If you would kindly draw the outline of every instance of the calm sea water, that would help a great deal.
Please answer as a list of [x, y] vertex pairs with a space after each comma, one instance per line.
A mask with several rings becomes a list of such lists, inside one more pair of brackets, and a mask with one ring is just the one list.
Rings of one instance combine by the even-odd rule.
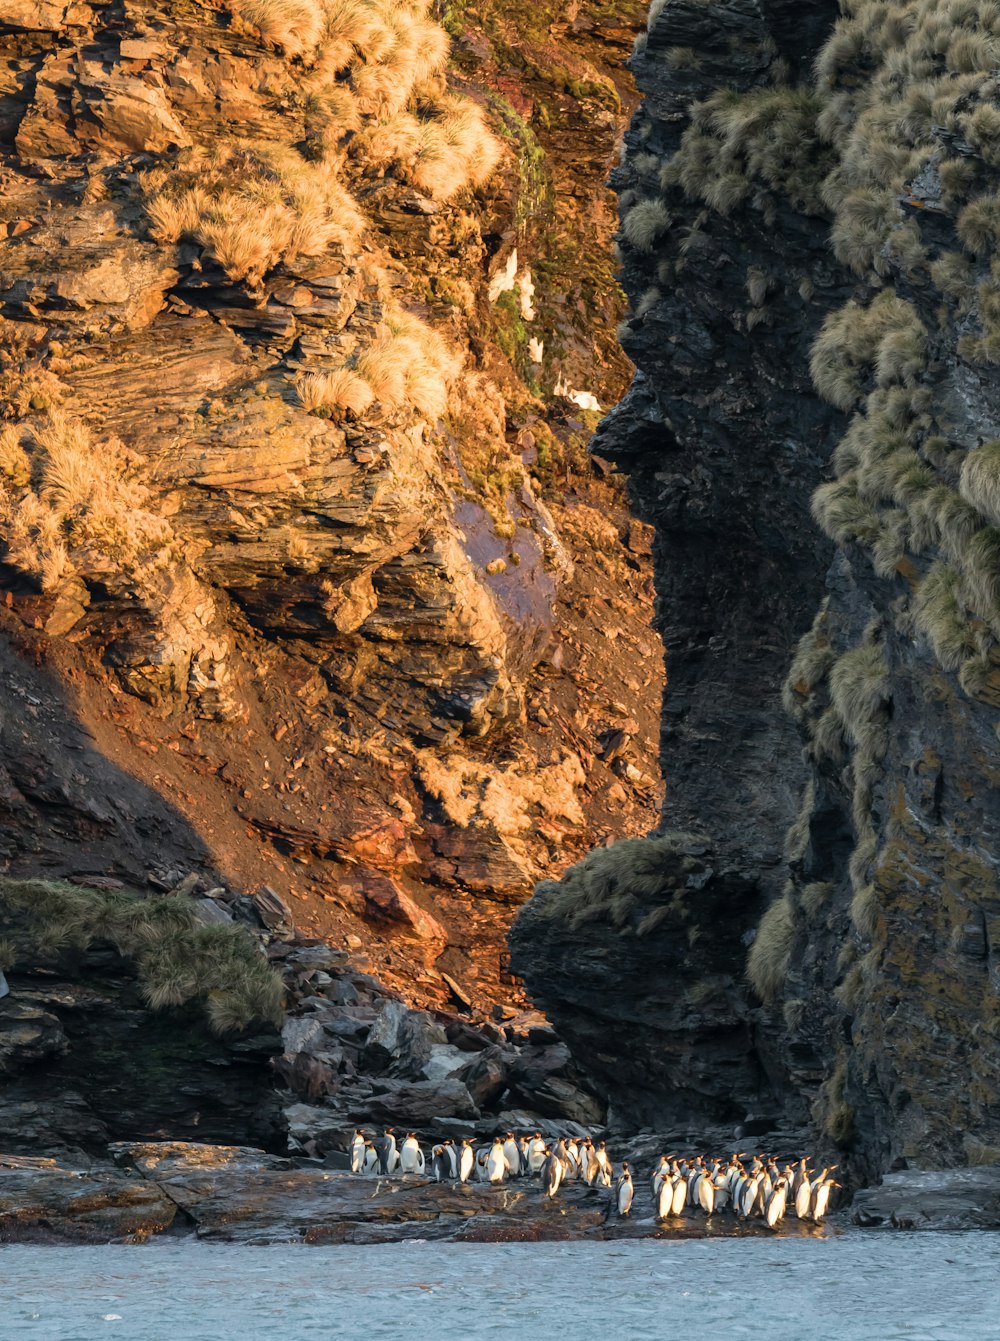
[[991, 1341], [1000, 1336], [1000, 1233], [847, 1233], [822, 1240], [739, 1239], [484, 1245], [410, 1244], [370, 1247], [246, 1247], [179, 1242], [138, 1247], [0, 1248], [0, 1337], [8, 1341], [297, 1341], [301, 1339], [451, 1341], [503, 1338], [520, 1341], [734, 1341], [747, 1336], [802, 1341]]

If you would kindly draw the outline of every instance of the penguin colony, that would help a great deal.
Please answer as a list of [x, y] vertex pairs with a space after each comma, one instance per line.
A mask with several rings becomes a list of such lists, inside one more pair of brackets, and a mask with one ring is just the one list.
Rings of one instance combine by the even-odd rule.
[[[428, 1159], [412, 1131], [399, 1144], [391, 1127], [375, 1140], [359, 1128], [351, 1143], [351, 1172], [370, 1175], [421, 1174], [443, 1181], [497, 1184], [520, 1178], [538, 1177], [546, 1197], [554, 1198], [563, 1182], [580, 1180], [589, 1186], [610, 1189], [611, 1210], [623, 1219], [631, 1213], [636, 1188], [629, 1162], [623, 1162], [617, 1175], [604, 1143], [570, 1137], [547, 1143], [540, 1134], [516, 1137], [510, 1132], [478, 1147], [468, 1138], [457, 1144], [450, 1138], [433, 1146]], [[744, 1221], [756, 1220], [775, 1230], [789, 1214], [803, 1221], [822, 1222], [828, 1211], [833, 1189], [840, 1186], [833, 1178], [836, 1166], [810, 1171], [807, 1158], [780, 1168], [776, 1160], [767, 1156], [735, 1154], [727, 1159], [661, 1157], [649, 1179], [657, 1220], [668, 1221], [689, 1214], [715, 1215], [725, 1211]]]

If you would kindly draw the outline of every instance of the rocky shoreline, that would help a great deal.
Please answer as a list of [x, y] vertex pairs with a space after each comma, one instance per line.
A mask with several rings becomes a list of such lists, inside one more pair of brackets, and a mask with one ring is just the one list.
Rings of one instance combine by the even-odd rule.
[[638, 1180], [634, 1214], [624, 1221], [613, 1214], [608, 1189], [566, 1183], [553, 1201], [546, 1198], [535, 1179], [498, 1185], [437, 1183], [423, 1176], [365, 1177], [347, 1173], [342, 1154], [321, 1162], [270, 1155], [258, 1149], [179, 1142], [124, 1142], [111, 1145], [105, 1158], [83, 1168], [53, 1158], [0, 1157], [0, 1244], [141, 1244], [184, 1236], [248, 1246], [294, 1243], [363, 1245], [419, 1241], [474, 1243], [739, 1237], [774, 1234], [783, 1238], [825, 1238], [851, 1228], [905, 1230], [1000, 1229], [1000, 1168], [986, 1167], [939, 1172], [906, 1171], [888, 1175], [882, 1186], [857, 1193], [852, 1206], [819, 1225], [788, 1219], [777, 1232], [724, 1213], [707, 1219], [698, 1213], [668, 1224], [658, 1223], [645, 1178]]

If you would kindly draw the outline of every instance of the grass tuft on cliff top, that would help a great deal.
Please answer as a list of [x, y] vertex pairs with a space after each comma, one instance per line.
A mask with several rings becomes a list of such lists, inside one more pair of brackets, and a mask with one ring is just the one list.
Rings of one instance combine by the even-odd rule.
[[608, 922], [621, 932], [632, 922], [635, 936], [647, 936], [678, 909], [685, 892], [685, 877], [704, 868], [704, 861], [687, 849], [702, 847], [701, 840], [688, 833], [672, 833], [656, 838], [621, 839], [610, 847], [597, 848], [565, 872], [559, 881], [543, 881], [537, 886], [538, 906], [546, 920], [565, 918], [572, 930], [596, 921]]
[[26, 967], [50, 961], [66, 951], [82, 952], [95, 944], [108, 944], [135, 967], [142, 997], [154, 1011], [199, 1000], [214, 1032], [221, 1034], [242, 1031], [258, 1020], [278, 1024], [282, 1017], [282, 983], [245, 929], [235, 925], [203, 925], [197, 915], [194, 900], [184, 897], [141, 899], [125, 892], [94, 890], [51, 881], [0, 879], [0, 916], [7, 926], [3, 955], [8, 968], [16, 964]]

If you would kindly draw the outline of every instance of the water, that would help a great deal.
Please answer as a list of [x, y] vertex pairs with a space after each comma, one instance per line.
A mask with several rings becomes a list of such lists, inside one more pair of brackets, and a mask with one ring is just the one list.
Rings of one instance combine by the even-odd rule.
[[503, 1338], [519, 1341], [731, 1341], [753, 1337], [800, 1341], [994, 1341], [1000, 1333], [1000, 1233], [901, 1234], [850, 1232], [821, 1240], [755, 1238], [489, 1245], [407, 1244], [372, 1247], [245, 1247], [184, 1241], [136, 1247], [0, 1247], [0, 1336], [6, 1341], [296, 1341], [336, 1337], [340, 1341], [474, 1341]]

